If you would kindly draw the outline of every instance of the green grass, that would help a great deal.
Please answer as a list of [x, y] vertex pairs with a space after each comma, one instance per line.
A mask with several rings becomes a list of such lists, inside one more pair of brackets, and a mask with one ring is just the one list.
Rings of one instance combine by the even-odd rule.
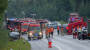
[[11, 47], [13, 50], [31, 50], [31, 47], [30, 45], [26, 40], [24, 45], [24, 41], [23, 43], [24, 39], [19, 39], [21, 40], [12, 41], [8, 41], [8, 45], [6, 49], [4, 50], [10, 50]]
[[23, 41], [24, 39], [22, 39], [14, 41], [9, 41], [8, 35], [9, 31], [4, 29], [0, 29], [0, 50], [10, 50], [11, 47], [13, 50], [30, 50], [31, 49], [30, 44], [26, 41], [25, 40], [25, 45]]

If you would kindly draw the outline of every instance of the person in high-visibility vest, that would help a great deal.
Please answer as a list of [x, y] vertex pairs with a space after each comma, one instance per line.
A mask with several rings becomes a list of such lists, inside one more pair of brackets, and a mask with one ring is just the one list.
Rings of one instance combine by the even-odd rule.
[[75, 29], [74, 27], [72, 32], [73, 36], [74, 40], [76, 38], [75, 33]]
[[64, 30], [63, 26], [62, 28], [61, 26], [61, 35], [64, 36], [64, 31], [63, 33]]
[[78, 38], [81, 38], [82, 36], [82, 28], [79, 27], [78, 30]]
[[54, 28], [52, 27], [50, 28], [52, 37], [53, 37], [53, 34]]
[[50, 39], [51, 30], [52, 29], [48, 28], [49, 36]]
[[59, 36], [60, 31], [60, 27], [58, 26], [57, 25], [57, 30]]
[[74, 36], [75, 40], [77, 38], [77, 34], [78, 32], [77, 31], [78, 27], [76, 28], [75, 26], [75, 31]]
[[50, 37], [49, 36], [49, 32], [48, 27], [46, 27], [46, 32], [45, 30], [46, 35], [46, 38]]
[[77, 27], [77, 31], [79, 28], [79, 24]]

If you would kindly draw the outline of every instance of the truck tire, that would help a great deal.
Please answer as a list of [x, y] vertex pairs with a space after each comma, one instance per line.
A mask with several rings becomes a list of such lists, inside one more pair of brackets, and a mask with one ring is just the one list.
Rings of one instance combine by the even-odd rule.
[[90, 40], [90, 37], [87, 38]]
[[28, 37], [28, 40], [31, 40], [31, 37]]
[[78, 36], [78, 40], [82, 39], [80, 38], [82, 37]]

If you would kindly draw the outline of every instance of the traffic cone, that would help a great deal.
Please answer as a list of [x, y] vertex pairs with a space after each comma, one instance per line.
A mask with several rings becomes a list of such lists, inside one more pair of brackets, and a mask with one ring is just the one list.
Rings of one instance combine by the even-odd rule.
[[52, 48], [52, 42], [48, 42], [48, 48]]

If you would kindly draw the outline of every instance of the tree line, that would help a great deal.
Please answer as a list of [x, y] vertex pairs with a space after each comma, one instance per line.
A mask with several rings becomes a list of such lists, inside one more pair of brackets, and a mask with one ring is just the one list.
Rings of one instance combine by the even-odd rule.
[[0, 50], [4, 50], [7, 46], [8, 40], [8, 31], [4, 29], [1, 29], [1, 28], [3, 24], [2, 24], [4, 17], [6, 9], [8, 6], [8, 0], [0, 0]]
[[80, 16], [85, 16], [89, 17], [90, 16], [89, 11], [90, 13], [90, 0], [11, 0], [8, 2], [9, 4], [7, 11], [7, 16], [10, 17], [19, 17], [17, 18], [24, 17], [32, 17], [34, 16], [30, 14], [36, 14], [35, 17], [36, 18], [42, 18], [52, 20], [56, 20], [61, 21], [59, 20], [67, 21], [67, 20], [69, 17], [69, 13], [76, 12], [80, 14]]

